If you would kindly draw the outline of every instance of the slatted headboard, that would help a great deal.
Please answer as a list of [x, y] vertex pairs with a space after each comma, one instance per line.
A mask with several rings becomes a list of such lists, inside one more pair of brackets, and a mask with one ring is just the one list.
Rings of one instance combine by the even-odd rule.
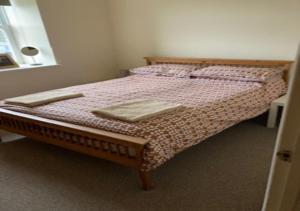
[[246, 66], [273, 67], [283, 67], [285, 71], [283, 78], [287, 83], [289, 79], [289, 73], [293, 63], [293, 61], [283, 60], [251, 60], [229, 59], [221, 59], [199, 58], [188, 58], [166, 57], [145, 57], [146, 61], [147, 61], [147, 65], [160, 64], [189, 64], [210, 65], [233, 65], [242, 66]]

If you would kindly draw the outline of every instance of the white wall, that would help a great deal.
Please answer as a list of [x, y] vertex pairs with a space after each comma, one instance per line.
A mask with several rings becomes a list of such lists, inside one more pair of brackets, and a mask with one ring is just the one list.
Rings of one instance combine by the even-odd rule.
[[[220, 1], [212, 0], [107, 0], [37, 0], [42, 18], [52, 47], [60, 67], [43, 68], [27, 71], [20, 71], [0, 72], [0, 99], [50, 89], [112, 78], [118, 75], [118, 70], [144, 64], [142, 57], [150, 55], [167, 56], [241, 58], [276, 59], [293, 59], [296, 53], [296, 49], [300, 34], [300, 28], [297, 23], [300, 19], [300, 0], [254, 0], [250, 1], [232, 0], [224, 0]], [[14, 0], [19, 2], [32, 0]]]
[[116, 53], [119, 67], [124, 68], [145, 64], [141, 57], [150, 55], [169, 56], [206, 57], [260, 59], [294, 59], [296, 54], [297, 46], [300, 39], [300, 29], [299, 25], [300, 15], [300, 0], [223, 0], [221, 1], [213, 0], [109, 0], [110, 10], [110, 18], [113, 25], [114, 37]]
[[0, 72], [0, 99], [41, 91], [73, 85], [108, 79], [116, 76], [117, 72], [115, 66], [110, 29], [108, 20], [106, 0], [91, 0], [87, 1], [79, 0], [37, 0], [40, 11], [49, 39], [57, 60], [61, 66], [45, 68], [39, 68], [32, 70], [24, 70]]

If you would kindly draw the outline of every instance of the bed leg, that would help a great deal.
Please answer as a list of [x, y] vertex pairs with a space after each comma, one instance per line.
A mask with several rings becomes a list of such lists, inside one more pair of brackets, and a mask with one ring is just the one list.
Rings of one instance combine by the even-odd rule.
[[140, 170], [138, 171], [141, 184], [142, 189], [146, 191], [148, 191], [154, 188], [154, 186], [151, 179], [151, 174], [152, 173], [148, 172], [141, 171]]

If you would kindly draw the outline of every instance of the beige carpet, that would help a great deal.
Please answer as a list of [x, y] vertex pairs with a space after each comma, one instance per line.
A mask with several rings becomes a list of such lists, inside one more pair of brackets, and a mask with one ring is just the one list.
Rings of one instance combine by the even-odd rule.
[[104, 161], [28, 140], [4, 144], [0, 145], [0, 211], [7, 211], [100, 211], [104, 210], [129, 211], [151, 210], [164, 211], [188, 210], [207, 211], [259, 211], [261, 207], [276, 135], [276, 130], [271, 130], [256, 121], [249, 121], [236, 126], [181, 154], [167, 164], [157, 170], [154, 175], [155, 182], [157, 186], [155, 190], [148, 192], [144, 192], [138, 189], [136, 173], [132, 170]]
[[300, 192], [298, 195], [298, 198], [295, 205], [294, 209], [295, 211], [299, 211], [300, 209]]

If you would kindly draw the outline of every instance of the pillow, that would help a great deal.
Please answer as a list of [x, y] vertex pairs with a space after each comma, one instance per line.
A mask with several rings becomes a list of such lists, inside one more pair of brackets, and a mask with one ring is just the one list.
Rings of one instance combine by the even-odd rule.
[[203, 68], [192, 72], [191, 77], [200, 78], [224, 79], [227, 80], [247, 81], [258, 82], [264, 82], [274, 77], [279, 76], [283, 74], [283, 68], [271, 68], [253, 67], [249, 67], [229, 66], [208, 66], [210, 67]]
[[157, 76], [176, 77], [183, 78], [190, 77], [191, 73], [199, 67], [196, 65], [189, 65], [169, 64], [161, 64], [159, 65], [152, 65], [136, 68], [130, 70], [130, 74], [135, 75], [153, 75]]

